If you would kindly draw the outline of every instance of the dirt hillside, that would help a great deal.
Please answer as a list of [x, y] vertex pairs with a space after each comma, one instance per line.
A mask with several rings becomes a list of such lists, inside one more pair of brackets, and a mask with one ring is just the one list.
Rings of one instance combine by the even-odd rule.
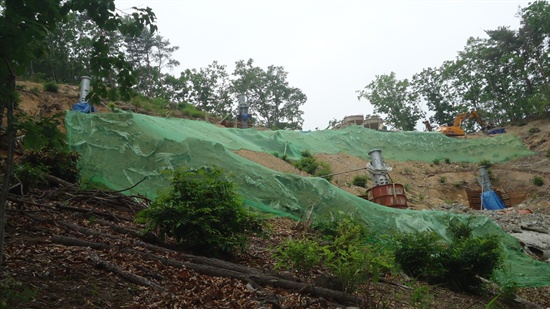
[[[84, 192], [65, 184], [58, 184], [60, 189], [37, 192], [10, 200], [6, 233], [6, 255], [0, 279], [10, 278], [38, 292], [31, 302], [22, 303], [15, 308], [345, 308], [338, 303], [325, 297], [314, 297], [275, 284], [258, 286], [260, 273], [269, 275], [274, 262], [270, 257], [271, 250], [283, 240], [301, 233], [298, 223], [283, 219], [272, 221], [273, 231], [269, 240], [252, 239], [251, 248], [233, 263], [215, 262], [225, 272], [214, 274], [208, 261], [148, 244], [139, 233], [141, 226], [135, 224], [132, 218], [141, 207], [118, 196], [97, 192]], [[509, 195], [512, 210], [529, 209], [530, 214], [492, 212], [493, 219], [509, 232], [514, 233], [535, 229], [548, 233], [550, 226], [550, 163], [547, 154], [550, 147], [550, 117], [505, 127], [507, 134], [515, 134], [536, 154], [509, 162], [494, 164], [491, 168], [493, 185]], [[409, 208], [418, 210], [431, 209], [461, 212], [476, 212], [468, 207], [467, 189], [477, 189], [478, 165], [455, 162], [399, 162], [384, 160], [392, 169], [390, 176], [392, 181], [405, 185]], [[368, 288], [372, 308], [484, 308], [497, 294], [469, 295], [452, 292], [438, 286], [427, 286], [410, 279], [400, 279], [389, 276], [377, 285]], [[58, 93], [45, 93], [41, 84], [22, 82], [18, 84], [21, 101], [20, 109], [33, 116], [42, 117], [65, 111], [78, 101], [79, 86], [60, 85]], [[349, 172], [366, 166], [367, 161], [345, 154], [316, 154], [316, 158], [329, 164], [334, 174], [333, 184], [355, 195], [363, 195], [372, 182], [368, 181], [367, 188], [352, 186], [355, 175], [368, 175], [366, 170]], [[498, 308], [550, 308], [550, 287], [519, 289], [517, 300], [509, 302], [498, 301]], [[288, 163], [269, 154], [242, 150], [237, 154], [274, 170], [308, 176]], [[526, 253], [545, 261], [545, 252], [531, 252], [526, 246]], [[542, 177], [544, 184], [537, 187], [532, 181], [535, 176]], [[479, 138], [484, 136], [475, 133], [464, 138]], [[269, 277], [281, 284], [287, 279]], [[99, 106], [100, 112], [106, 110], [106, 106]], [[297, 288], [301, 282], [292, 280]], [[245, 278], [238, 275], [249, 271]]]

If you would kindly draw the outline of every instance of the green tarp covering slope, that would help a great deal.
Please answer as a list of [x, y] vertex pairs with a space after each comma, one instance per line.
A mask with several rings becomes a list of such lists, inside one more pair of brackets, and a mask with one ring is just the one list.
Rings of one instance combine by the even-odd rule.
[[420, 230], [433, 230], [447, 238], [448, 220], [468, 220], [475, 226], [477, 235], [497, 234], [502, 236], [506, 254], [506, 269], [498, 273], [502, 281], [514, 282], [519, 286], [550, 286], [550, 266], [525, 256], [518, 242], [485, 216], [469, 217], [438, 211], [397, 210], [375, 204], [353, 195], [332, 185], [324, 179], [313, 177], [303, 177], [271, 170], [235, 154], [231, 150], [246, 149], [280, 155], [284, 153], [290, 158], [299, 159], [301, 151], [308, 150], [312, 153], [345, 153], [369, 160], [368, 152], [373, 149], [382, 149], [384, 159], [403, 161], [412, 160], [430, 162], [434, 160], [448, 158], [452, 161], [478, 162], [485, 159], [494, 162], [504, 162], [513, 158], [532, 154], [517, 137], [505, 134], [488, 138], [470, 139], [453, 139], [438, 133], [404, 132], [381, 132], [356, 126], [344, 129], [309, 132], [281, 131], [259, 131], [255, 129], [228, 129], [205, 122], [171, 118], [162, 118], [130, 113], [84, 114], [76, 112], [66, 112], [65, 121], [70, 147], [81, 154], [79, 164], [83, 180], [103, 185], [114, 190], [125, 189], [141, 183], [124, 193], [142, 195], [155, 199], [158, 191], [170, 185], [161, 171], [184, 165], [196, 168], [207, 165], [217, 165], [232, 175], [238, 185], [238, 190], [247, 205], [276, 215], [299, 218], [312, 209], [315, 215], [321, 216], [338, 211], [357, 213], [375, 231], [381, 234], [405, 233]]

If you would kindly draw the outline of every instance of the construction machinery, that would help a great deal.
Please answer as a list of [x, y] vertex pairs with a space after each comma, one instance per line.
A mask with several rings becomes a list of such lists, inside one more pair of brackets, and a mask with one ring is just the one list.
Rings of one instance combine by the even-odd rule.
[[441, 125], [438, 129], [440, 132], [448, 136], [464, 136], [465, 133], [461, 126], [463, 121], [473, 119], [478, 123], [483, 131], [490, 128], [480, 117], [477, 111], [473, 110], [469, 112], [462, 113], [457, 116], [452, 124], [447, 124]]

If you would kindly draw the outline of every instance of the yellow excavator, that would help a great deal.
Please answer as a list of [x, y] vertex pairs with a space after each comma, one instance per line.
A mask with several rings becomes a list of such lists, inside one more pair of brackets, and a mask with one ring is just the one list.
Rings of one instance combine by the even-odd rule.
[[457, 116], [452, 124], [446, 124], [439, 127], [438, 130], [442, 133], [448, 136], [464, 136], [465, 134], [464, 130], [461, 127], [461, 125], [464, 120], [475, 119], [480, 126], [483, 132], [492, 126], [487, 125], [480, 117], [477, 111], [473, 110], [469, 112], [462, 113]]

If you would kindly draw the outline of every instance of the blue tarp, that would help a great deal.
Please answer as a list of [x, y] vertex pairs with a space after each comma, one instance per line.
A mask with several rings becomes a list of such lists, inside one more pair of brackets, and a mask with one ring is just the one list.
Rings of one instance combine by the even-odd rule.
[[88, 102], [79, 102], [75, 104], [74, 104], [71, 109], [73, 111], [79, 111], [83, 113], [97, 112], [97, 109], [89, 104]]
[[503, 209], [506, 207], [505, 206], [496, 193], [492, 190], [484, 191], [481, 195], [481, 200], [483, 208], [487, 210], [496, 210]]
[[506, 133], [506, 132], [505, 128], [498, 128], [490, 130], [486, 133], [490, 135], [491, 134], [501, 134]]

